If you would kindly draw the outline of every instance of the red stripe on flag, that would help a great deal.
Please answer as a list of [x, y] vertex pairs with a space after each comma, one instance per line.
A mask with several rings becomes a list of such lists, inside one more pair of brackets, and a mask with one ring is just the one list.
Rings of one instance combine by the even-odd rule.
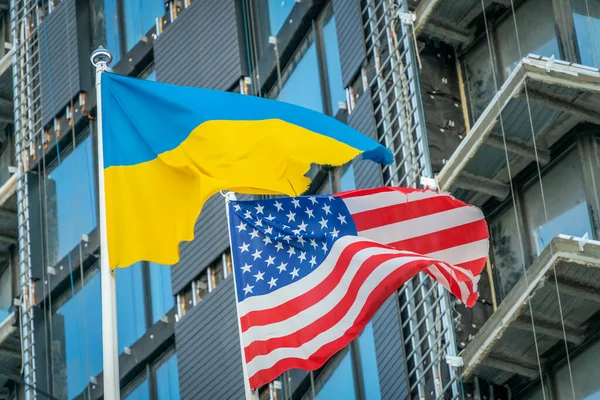
[[333, 196], [338, 197], [343, 199], [357, 197], [367, 196], [380, 193], [389, 192], [399, 192], [405, 194], [416, 192], [425, 192], [422, 190], [412, 188], [390, 187], [378, 187], [380, 188], [364, 189], [360, 189], [354, 190], [333, 194]]
[[458, 246], [486, 239], [489, 237], [487, 223], [483, 220], [473, 222], [436, 232], [388, 244], [390, 246], [399, 250], [405, 250], [415, 252], [421, 254], [428, 254]]
[[[341, 337], [326, 344], [313, 353], [307, 360], [296, 358], [285, 358], [278, 361], [271, 367], [257, 372], [249, 378], [251, 388], [257, 388], [273, 380], [287, 370], [297, 368], [307, 370], [314, 370], [320, 367], [334, 354], [349, 344], [364, 328], [378, 309], [405, 281], [404, 277], [407, 275], [403, 269], [398, 269], [391, 274], [380, 283], [371, 293], [368, 297], [362, 309], [351, 328], [344, 332]], [[411, 266], [415, 271], [412, 275], [424, 268], [416, 262]], [[430, 261], [425, 260], [421, 262], [430, 266]]]
[[[327, 313], [312, 323], [300, 329], [289, 335], [250, 343], [245, 348], [246, 362], [250, 361], [256, 356], [269, 354], [272, 351], [280, 347], [289, 347], [298, 346], [311, 340], [321, 333], [335, 326], [348, 312], [352, 306], [360, 289], [366, 280], [382, 263], [397, 259], [406, 258], [411, 256], [393, 254], [382, 254], [372, 256], [363, 263], [349, 285], [347, 291], [340, 301]], [[430, 266], [432, 262], [431, 260], [416, 260], [397, 266], [405, 272], [402, 284], [415, 274]], [[301, 301], [303, 296], [297, 298]], [[400, 264], [403, 260], [398, 260]]]
[[448, 196], [439, 196], [416, 200], [408, 202], [352, 214], [352, 218], [358, 231], [362, 231], [417, 218], [449, 210], [469, 206], [462, 204], [457, 204], [457, 201]]
[[360, 242], [352, 244], [342, 251], [331, 273], [322, 281], [309, 291], [294, 298], [281, 305], [275, 307], [249, 312], [240, 318], [241, 322], [242, 332], [247, 331], [252, 326], [262, 326], [285, 320], [310, 307], [322, 300], [332, 290], [333, 290], [347, 269], [349, 264], [356, 253], [367, 248], [376, 248], [389, 249], [389, 246], [372, 242]]

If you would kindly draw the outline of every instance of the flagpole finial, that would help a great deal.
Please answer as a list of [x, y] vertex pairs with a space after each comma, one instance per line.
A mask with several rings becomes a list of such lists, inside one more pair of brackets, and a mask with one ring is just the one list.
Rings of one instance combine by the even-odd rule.
[[100, 45], [97, 49], [93, 51], [90, 57], [90, 60], [93, 66], [96, 67], [100, 64], [102, 64], [109, 65], [112, 60], [112, 56], [110, 52], [102, 46]]

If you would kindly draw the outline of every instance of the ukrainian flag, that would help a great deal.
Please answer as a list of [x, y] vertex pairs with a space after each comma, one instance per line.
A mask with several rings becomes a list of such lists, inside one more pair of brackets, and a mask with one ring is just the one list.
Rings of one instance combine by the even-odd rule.
[[281, 194], [296, 196], [305, 191], [311, 181], [305, 176], [312, 163], [324, 165], [340, 166], [359, 156], [380, 163], [391, 163], [392, 156], [389, 150], [337, 120], [307, 109], [262, 98], [206, 89], [176, 86], [126, 77], [106, 72], [101, 79], [104, 170], [109, 258], [111, 267], [125, 267], [142, 260], [171, 265], [179, 261], [179, 242], [194, 239], [194, 226], [204, 203], [210, 196], [224, 189], [245, 194]]

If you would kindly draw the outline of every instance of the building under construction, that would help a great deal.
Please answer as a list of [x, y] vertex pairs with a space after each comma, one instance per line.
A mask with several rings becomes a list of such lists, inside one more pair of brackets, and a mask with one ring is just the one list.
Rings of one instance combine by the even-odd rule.
[[[335, 117], [388, 146], [396, 161], [385, 169], [361, 160], [337, 169], [313, 168], [309, 193], [325, 193], [385, 185], [435, 188], [482, 208], [489, 223], [491, 242], [489, 260], [479, 282], [480, 299], [473, 308], [466, 308], [424, 273], [416, 276], [383, 305], [359, 337], [315, 372], [292, 370], [259, 391], [261, 399], [549, 399], [600, 399], [600, 261], [600, 203], [600, 0], [9, 0], [0, 0], [0, 399], [103, 399], [96, 151], [96, 109], [91, 52], [101, 44], [113, 53], [113, 72], [174, 84], [211, 88], [291, 102]], [[196, 226], [196, 240], [182, 245], [180, 262], [172, 267], [143, 262], [116, 273], [121, 391], [125, 399], [236, 399], [244, 396], [228, 235], [222, 198], [209, 200]]]

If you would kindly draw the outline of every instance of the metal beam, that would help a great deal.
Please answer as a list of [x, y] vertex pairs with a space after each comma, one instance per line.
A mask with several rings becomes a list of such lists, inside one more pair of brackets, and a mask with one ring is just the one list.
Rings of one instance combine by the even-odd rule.
[[16, 211], [9, 210], [2, 208], [0, 208], [0, 217], [9, 218], [16, 218], [18, 215]]
[[502, 200], [506, 199], [510, 193], [510, 189], [508, 184], [465, 172], [464, 172], [455, 180], [454, 186], [463, 189], [484, 193]]
[[[502, 134], [492, 132], [488, 137], [485, 144], [498, 149], [505, 150], [505, 140], [506, 142], [506, 150], [509, 152], [520, 156], [531, 161], [536, 161], [536, 149], [534, 146], [530, 145], [523, 141], [517, 139], [509, 138], [504, 139]], [[537, 158], [542, 166], [550, 163], [550, 153], [549, 149], [537, 146]]]
[[9, 357], [20, 360], [21, 358], [21, 352], [16, 350], [3, 348], [0, 347], [0, 356], [4, 356]]
[[590, 122], [600, 125], [600, 113], [590, 108], [588, 108], [582, 105], [577, 105], [572, 101], [556, 95], [542, 92], [530, 87], [527, 88], [527, 93], [530, 100], [547, 107], [573, 115]]
[[567, 280], [559, 278], [558, 283], [558, 288], [561, 293], [566, 295], [593, 302], [600, 304], [600, 289], [582, 285], [577, 283], [571, 282]]
[[17, 330], [16, 323], [16, 317], [14, 312], [13, 312], [3, 320], [5, 321], [0, 321], [0, 345], [14, 332]]
[[439, 173], [436, 178], [441, 192], [449, 191], [454, 182], [485, 141], [496, 123], [501, 111], [519, 92], [522, 88], [525, 77], [525, 72], [520, 62], [510, 76], [493, 98], [471, 130], [463, 140]]
[[[536, 316], [534, 317], [535, 327], [535, 331], [561, 341], [564, 340], [565, 334], [568, 341], [576, 345], [580, 345], [585, 339], [585, 335], [583, 331], [565, 327], [565, 333], [564, 333], [561, 325], [554, 322], [550, 322]], [[527, 331], [533, 331], [533, 326], [530, 318], [525, 317], [521, 317], [514, 322], [511, 326], [517, 329]]]
[[465, 45], [469, 43], [473, 40], [473, 34], [469, 31], [464, 30], [447, 24], [441, 21], [430, 19], [425, 25], [422, 32], [434, 37], [456, 44], [461, 44]]
[[12, 68], [12, 57], [14, 49], [14, 47], [13, 46], [0, 60], [0, 75], [2, 75], [7, 71]]
[[18, 240], [19, 239], [15, 236], [11, 236], [10, 234], [4, 233], [0, 233], [0, 243], [16, 244]]
[[423, 30], [425, 26], [432, 14], [435, 8], [441, 0], [421, 0], [419, 4], [414, 13], [416, 18], [414, 29], [415, 29], [415, 36], [418, 37]]
[[537, 367], [533, 366], [526, 365], [518, 363], [512, 360], [508, 360], [496, 355], [490, 355], [483, 360], [482, 364], [492, 368], [511, 373], [517, 374], [531, 379], [536, 379], [539, 375], [539, 371]]
[[13, 174], [0, 188], [0, 207], [4, 205], [16, 192], [17, 174]]

